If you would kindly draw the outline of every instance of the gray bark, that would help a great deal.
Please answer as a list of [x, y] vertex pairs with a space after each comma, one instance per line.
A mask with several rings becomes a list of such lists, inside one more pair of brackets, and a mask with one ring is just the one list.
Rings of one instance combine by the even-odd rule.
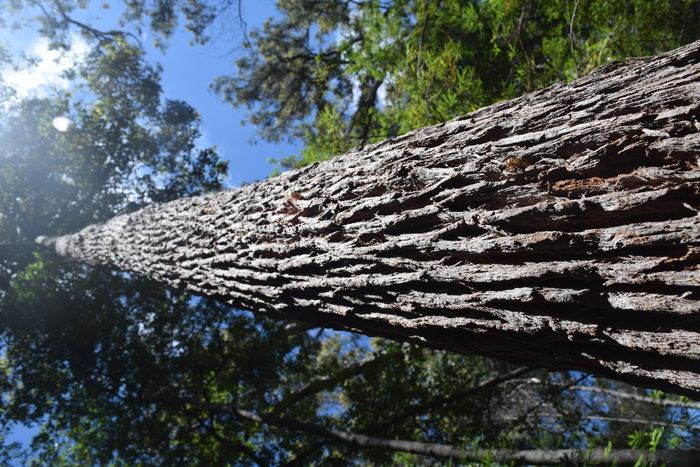
[[74, 235], [37, 239], [62, 254], [89, 264], [111, 266], [212, 297], [242, 309], [469, 354], [478, 354], [551, 369], [578, 370], [700, 399], [700, 189], [700, 41], [666, 54], [607, 65], [568, 85], [561, 84], [363, 148], [357, 148], [337, 158], [235, 190], [153, 206], [87, 228]]

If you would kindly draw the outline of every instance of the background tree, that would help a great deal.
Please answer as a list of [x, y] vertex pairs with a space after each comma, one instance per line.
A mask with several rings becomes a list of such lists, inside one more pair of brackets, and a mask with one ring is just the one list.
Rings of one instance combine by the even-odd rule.
[[587, 74], [594, 68], [612, 61], [664, 52], [697, 39], [700, 5], [695, 1], [633, 2], [618, 0], [606, 2], [542, 1], [532, 0], [475, 2], [459, 0], [423, 1], [401, 0], [387, 2], [376, 0], [353, 2], [342, 0], [302, 1], [287, 0], [276, 3], [283, 17], [269, 20], [260, 31], [252, 31], [247, 54], [236, 62], [236, 72], [216, 79], [214, 89], [235, 106], [245, 105], [252, 111], [248, 121], [257, 127], [261, 138], [276, 141], [284, 138], [301, 139], [306, 145], [300, 156], [287, 159], [282, 166], [294, 167], [325, 159], [356, 146], [374, 142], [430, 124], [442, 122], [493, 103]]
[[[654, 427], [664, 427], [658, 447], [697, 448], [696, 408], [692, 404], [664, 405], [678, 397], [650, 398], [641, 391], [618, 383], [596, 381], [581, 374], [533, 371], [479, 358], [470, 359], [382, 340], [366, 340], [267, 321], [128, 276], [75, 266], [20, 245], [36, 236], [39, 226], [60, 235], [154, 200], [161, 201], [215, 189], [223, 170], [212, 151], [196, 148], [197, 113], [184, 103], [162, 103], [156, 68], [145, 64], [129, 22], [122, 31], [100, 31], [75, 19], [80, 6], [54, 2], [39, 7], [43, 30], [60, 45], [69, 46], [69, 30], [80, 30], [98, 43], [84, 70], [74, 70], [74, 77], [88, 79], [84, 90], [16, 104], [4, 123], [0, 192], [2, 241], [16, 244], [1, 247], [4, 279], [0, 308], [4, 326], [3, 423], [37, 422], [45, 426], [33, 446], [34, 463], [48, 465], [99, 463], [132, 464], [255, 465], [367, 462], [435, 463], [432, 458], [341, 444], [320, 434], [257, 421], [230, 410], [234, 407], [342, 431], [461, 447], [526, 449], [605, 446], [611, 438], [617, 447], [639, 428], [638, 446], [649, 442]], [[521, 18], [524, 43], [543, 14], [539, 4], [486, 3], [444, 2], [437, 8], [428, 3], [280, 2], [283, 26], [269, 26], [289, 55], [258, 31], [251, 38], [249, 59], [264, 69], [280, 60], [286, 87], [278, 88], [292, 112], [264, 100], [269, 79], [243, 103], [269, 117], [272, 138], [301, 137], [307, 142], [306, 161], [335, 155], [350, 146], [381, 138], [489, 103], [478, 88], [488, 81], [493, 99], [509, 98], [496, 73], [510, 54], [501, 51], [494, 62], [486, 52], [508, 36]], [[693, 39], [697, 3], [654, 3], [655, 16], [646, 16], [641, 4], [600, 14], [600, 23], [629, 33], [616, 57], [650, 54]], [[205, 5], [177, 14], [178, 3], [128, 3], [126, 19], [142, 26], [149, 20], [165, 45], [168, 32], [189, 19], [202, 26], [238, 4]], [[559, 38], [560, 61], [543, 57], [557, 72], [576, 76], [565, 47], [570, 45], [571, 6], [547, 13], [559, 19], [536, 26]], [[473, 23], [453, 19], [459, 8], [476, 11], [484, 19], [478, 51], [462, 28], [475, 28]], [[58, 115], [70, 117], [74, 127], [63, 134], [49, 124]], [[653, 42], [639, 42], [633, 28], [648, 32]], [[224, 79], [215, 84], [224, 96], [233, 96]], [[606, 41], [587, 43], [591, 49], [609, 51]], [[612, 393], [570, 388], [601, 385]], [[446, 40], [441, 28], [448, 23], [456, 39]], [[481, 54], [481, 61], [456, 60], [464, 54]], [[287, 89], [299, 89], [310, 98], [303, 102]], [[267, 43], [271, 53], [259, 54], [255, 48]], [[538, 68], [515, 52], [513, 60]], [[534, 39], [532, 48], [544, 48], [544, 39]], [[495, 75], [476, 82], [492, 66]], [[470, 79], [455, 77], [462, 66]], [[654, 410], [652, 419], [635, 413]], [[206, 37], [203, 26], [190, 29]], [[586, 62], [577, 56], [580, 73]], [[308, 111], [294, 109], [312, 102]]]

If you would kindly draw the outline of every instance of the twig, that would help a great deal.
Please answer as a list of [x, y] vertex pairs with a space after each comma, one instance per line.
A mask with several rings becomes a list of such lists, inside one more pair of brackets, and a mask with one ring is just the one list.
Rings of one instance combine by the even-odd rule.
[[573, 25], [579, 1], [580, 0], [576, 0], [574, 4], [574, 8], [572, 13], [570, 22], [569, 27], [569, 36], [572, 56], [574, 63], [576, 74], [577, 79], [580, 78], [580, 75], [577, 62], [574, 44], [575, 34], [574, 35]]

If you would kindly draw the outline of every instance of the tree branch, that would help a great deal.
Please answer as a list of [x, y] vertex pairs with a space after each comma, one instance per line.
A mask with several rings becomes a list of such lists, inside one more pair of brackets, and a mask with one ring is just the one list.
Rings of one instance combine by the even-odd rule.
[[695, 409], [700, 409], [700, 403], [694, 402], [687, 402], [665, 398], [661, 399], [627, 392], [592, 386], [581, 386], [577, 385], [566, 388], [567, 390], [576, 391], [585, 391], [603, 393], [611, 395], [615, 397], [630, 399], [655, 405], [679, 407]]
[[[129, 36], [135, 39], [141, 47], [141, 42], [139, 38], [132, 33], [118, 30], [104, 31], [98, 30], [88, 25], [76, 20], [68, 15], [62, 3], [58, 0], [54, 0], [53, 2], [57, 10], [64, 22], [76, 26], [85, 32], [91, 35], [101, 43], [107, 42], [111, 42], [118, 38], [124, 38]], [[51, 16], [40, 3], [38, 5], [47, 16]]]
[[433, 457], [458, 459], [476, 463], [487, 458], [493, 461], [506, 463], [510, 461], [544, 465], [557, 465], [564, 463], [571, 465], [582, 465], [586, 462], [606, 464], [614, 464], [621, 466], [633, 466], [641, 456], [657, 465], [667, 461], [669, 466], [685, 466], [700, 462], [700, 451], [673, 450], [657, 450], [654, 457], [643, 451], [620, 449], [607, 452], [603, 449], [581, 450], [573, 449], [551, 450], [502, 450], [470, 449], [412, 441], [385, 439], [329, 429], [309, 423], [267, 415], [261, 415], [232, 406], [208, 403], [191, 398], [181, 398], [180, 401], [210, 412], [222, 412], [255, 422], [321, 437], [330, 441], [350, 446], [387, 451], [405, 452]]
[[512, 379], [534, 370], [528, 367], [521, 367], [507, 373], [493, 377], [481, 382], [474, 386], [464, 390], [443, 397], [437, 398], [426, 403], [408, 407], [407, 410], [389, 419], [362, 430], [363, 433], [375, 433], [389, 427], [399, 421], [410, 416], [426, 413], [430, 410], [468, 397], [476, 392]]
[[319, 377], [299, 388], [274, 405], [273, 412], [278, 413], [293, 405], [311, 395], [336, 386], [341, 382], [346, 380], [363, 372], [369, 367], [376, 365], [387, 358], [386, 354], [377, 356], [355, 363], [347, 367], [341, 369], [334, 375], [323, 377]]

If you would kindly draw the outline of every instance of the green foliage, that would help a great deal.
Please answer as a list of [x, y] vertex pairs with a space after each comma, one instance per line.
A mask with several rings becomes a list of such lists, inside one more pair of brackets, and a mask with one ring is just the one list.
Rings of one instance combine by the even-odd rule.
[[[11, 331], [6, 335], [8, 372], [2, 382], [7, 401], [3, 408], [3, 418], [43, 423], [43, 430], [33, 443], [40, 465], [61, 465], [60, 458], [65, 456], [64, 465], [107, 464], [114, 461], [119, 465], [220, 465], [245, 455], [246, 431], [270, 448], [255, 455], [265, 459], [284, 447], [286, 442], [272, 439], [250, 423], [243, 423], [225, 414], [209, 414], [184, 401], [187, 396], [211, 403], [233, 403], [252, 408], [265, 408], [278, 390], [305, 374], [316, 342], [303, 333], [289, 335], [283, 324], [242, 315], [210, 301], [192, 301], [187, 295], [119, 274], [80, 268], [69, 270], [66, 265], [47, 262], [41, 267], [32, 266], [18, 279], [3, 302], [2, 319]], [[314, 409], [304, 402], [296, 408], [301, 412]]]
[[397, 135], [425, 125], [439, 123], [481, 107], [589, 73], [593, 68], [611, 61], [670, 50], [700, 37], [700, 2], [676, 0], [657, 2], [640, 1], [494, 0], [483, 1], [447, 0], [428, 2], [407, 0], [347, 2], [340, 0], [280, 1], [277, 5], [282, 17], [268, 20], [262, 30], [252, 32], [247, 54], [237, 62], [237, 74], [217, 78], [214, 88], [227, 102], [250, 109], [249, 122], [255, 125], [261, 137], [274, 142], [286, 138], [303, 140], [307, 148], [299, 158], [287, 160], [283, 166], [300, 166], [359, 145]]
[[650, 431], [638, 430], [628, 436], [629, 438], [629, 446], [633, 449], [649, 451], [647, 453], [641, 454], [634, 467], [643, 467], [655, 465], [654, 458], [654, 454], [661, 443], [662, 438], [664, 434], [664, 427], [660, 428], [656, 428]]
[[[9, 102], [1, 118], [0, 176], [3, 182], [0, 197], [3, 208], [2, 222], [6, 232], [17, 231], [5, 241], [29, 241], [42, 232], [66, 233], [78, 227], [103, 220], [127, 209], [133, 209], [151, 202], [194, 195], [220, 188], [220, 182], [226, 171], [226, 162], [219, 162], [214, 149], [197, 147], [200, 118], [196, 111], [184, 102], [167, 100], [162, 104], [158, 69], [143, 63], [143, 53], [120, 39], [93, 52], [75, 72], [85, 80], [69, 92], [56, 92], [53, 97], [28, 99], [15, 103]], [[72, 125], [64, 132], [57, 131], [52, 125], [53, 119], [60, 116], [69, 119]], [[89, 100], [78, 98], [85, 93], [93, 97]]]

